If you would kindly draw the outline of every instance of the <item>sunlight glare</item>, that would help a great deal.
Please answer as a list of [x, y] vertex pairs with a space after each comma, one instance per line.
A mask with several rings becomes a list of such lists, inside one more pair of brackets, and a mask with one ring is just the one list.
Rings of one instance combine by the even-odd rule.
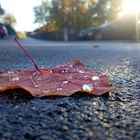
[[9, 13], [13, 15], [16, 19], [16, 23], [15, 27], [17, 31], [31, 31], [37, 28], [39, 26], [36, 24], [34, 24], [34, 15], [33, 8], [34, 6], [39, 5], [41, 4], [42, 0], [0, 0], [0, 3], [7, 13]]
[[123, 12], [126, 14], [127, 12], [128, 14], [135, 13], [140, 11], [140, 0], [124, 0], [122, 8], [123, 8]]

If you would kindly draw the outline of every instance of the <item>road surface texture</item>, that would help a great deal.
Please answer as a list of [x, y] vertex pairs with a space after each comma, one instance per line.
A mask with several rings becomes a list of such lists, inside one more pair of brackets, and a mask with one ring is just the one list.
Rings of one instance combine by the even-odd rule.
[[[6, 96], [0, 95], [0, 140], [21, 140], [25, 139], [30, 140], [140, 140], [140, 44], [133, 43], [113, 42], [71, 42], [67, 43], [59, 42], [51, 42], [39, 41], [32, 39], [26, 39], [21, 41], [27, 50], [32, 54], [40, 68], [46, 67], [50, 67], [66, 63], [72, 60], [81, 60], [91, 69], [99, 71], [108, 75], [113, 83], [116, 87], [116, 91], [106, 96], [97, 97], [86, 95], [82, 95], [67, 97], [34, 98], [30, 98], [14, 96], [10, 93]], [[34, 68], [28, 59], [13, 41], [7, 40], [0, 40], [0, 71], [7, 71], [27, 69], [32, 69]]]

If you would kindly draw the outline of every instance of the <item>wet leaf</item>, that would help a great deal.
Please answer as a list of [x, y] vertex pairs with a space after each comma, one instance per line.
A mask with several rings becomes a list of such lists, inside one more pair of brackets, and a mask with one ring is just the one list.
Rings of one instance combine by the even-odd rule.
[[69, 63], [51, 68], [44, 69], [40, 69], [40, 71], [36, 70], [16, 71], [9, 71], [1, 73], [0, 74], [0, 92], [5, 91], [9, 89], [13, 89], [20, 88], [25, 90], [31, 94], [31, 95], [36, 97], [53, 96], [69, 96], [77, 92], [84, 92], [95, 95], [101, 95], [105, 93], [110, 92], [114, 90], [114, 87], [110, 87], [110, 85], [109, 78], [105, 75], [101, 74], [101, 73], [90, 70], [83, 64], [79, 61], [73, 61]]

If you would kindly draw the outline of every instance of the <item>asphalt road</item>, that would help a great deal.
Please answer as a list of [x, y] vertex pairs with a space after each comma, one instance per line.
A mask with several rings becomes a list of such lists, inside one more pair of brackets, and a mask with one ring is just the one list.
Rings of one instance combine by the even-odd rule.
[[[116, 91], [107, 96], [95, 97], [87, 95], [66, 97], [36, 98], [31, 98], [12, 96], [11, 92], [6, 96], [0, 95], [0, 138], [8, 140], [28, 139], [43, 140], [113, 140], [111, 139], [120, 140], [140, 140], [140, 75], [140, 44], [125, 42], [70, 42], [68, 43], [58, 42], [40, 41], [32, 39], [25, 39], [20, 41], [31, 54], [32, 54], [40, 68], [56, 66], [76, 59], [83, 61], [90, 69], [97, 70], [106, 74], [109, 76], [112, 82], [116, 87]], [[5, 39], [6, 40], [0, 40], [0, 71], [23, 69], [33, 69], [34, 67], [23, 53], [16, 45], [14, 41]]]

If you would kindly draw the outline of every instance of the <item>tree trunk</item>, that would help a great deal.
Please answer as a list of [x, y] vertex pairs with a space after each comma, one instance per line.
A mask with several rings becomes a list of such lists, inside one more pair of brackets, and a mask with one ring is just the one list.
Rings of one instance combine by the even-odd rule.
[[64, 28], [64, 41], [67, 42], [68, 40], [68, 29], [66, 28]]

